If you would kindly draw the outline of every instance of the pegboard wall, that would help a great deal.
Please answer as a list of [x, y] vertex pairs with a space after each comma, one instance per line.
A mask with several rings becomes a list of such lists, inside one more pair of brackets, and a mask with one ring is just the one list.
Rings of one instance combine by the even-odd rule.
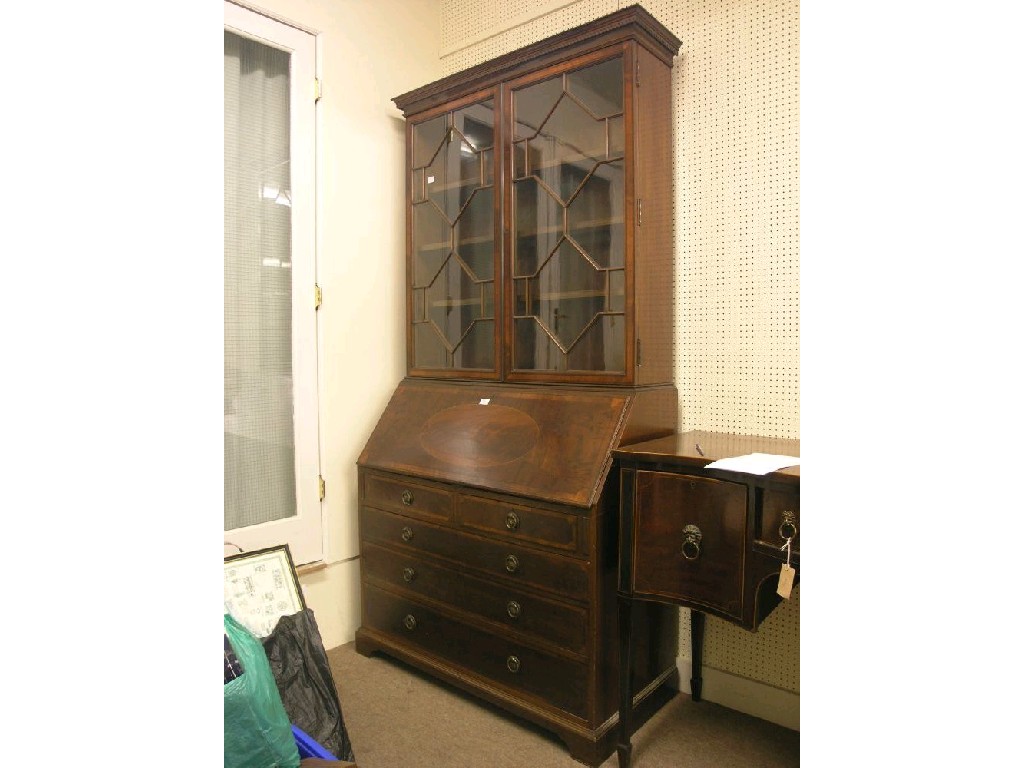
[[[680, 428], [799, 439], [799, 1], [793, 0], [646, 0], [640, 3], [683, 42], [672, 72], [675, 190], [675, 378], [680, 400]], [[446, 76], [632, 4], [627, 0], [523, 0], [501, 4], [488, 0], [441, 0], [441, 62]], [[707, 621], [704, 658], [707, 666], [799, 693], [799, 589], [752, 634], [712, 618]], [[681, 611], [680, 655], [689, 656], [688, 612]]]

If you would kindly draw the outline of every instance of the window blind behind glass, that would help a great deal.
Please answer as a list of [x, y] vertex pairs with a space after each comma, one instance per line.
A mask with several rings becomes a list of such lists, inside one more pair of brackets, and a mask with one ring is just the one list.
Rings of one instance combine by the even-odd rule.
[[296, 515], [291, 338], [291, 225], [289, 149], [289, 54], [225, 31], [224, 237], [225, 255], [224, 289], [225, 531]]

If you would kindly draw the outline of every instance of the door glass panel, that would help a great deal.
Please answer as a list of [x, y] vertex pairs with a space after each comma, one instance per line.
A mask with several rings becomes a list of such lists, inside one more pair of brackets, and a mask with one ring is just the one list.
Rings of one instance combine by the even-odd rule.
[[295, 430], [293, 421], [291, 184], [289, 114], [290, 54], [225, 30], [225, 78], [234, 75], [227, 87], [232, 97], [225, 101], [224, 373], [225, 465], [224, 527], [227, 531], [296, 516]]
[[411, 170], [412, 218], [413, 361], [416, 368], [496, 370], [496, 358], [494, 332], [496, 253], [494, 242], [494, 103], [489, 99], [437, 117], [413, 127], [414, 163]]
[[622, 160], [598, 165], [582, 185], [579, 192], [568, 207], [569, 233], [584, 253], [603, 268], [623, 267], [625, 258], [624, 219], [624, 175]]
[[624, 372], [625, 353], [624, 304], [625, 229], [623, 60], [618, 57], [512, 91], [514, 133], [512, 190], [513, 368], [519, 370]]

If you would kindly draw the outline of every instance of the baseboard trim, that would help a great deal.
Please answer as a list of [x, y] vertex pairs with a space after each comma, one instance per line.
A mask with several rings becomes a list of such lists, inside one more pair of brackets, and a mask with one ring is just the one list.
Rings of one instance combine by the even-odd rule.
[[[702, 699], [794, 730], [799, 731], [799, 694], [784, 690], [713, 668], [704, 666], [702, 670], [702, 680], [701, 693]], [[690, 694], [691, 663], [689, 659], [677, 658], [676, 664], [679, 674], [680, 692]]]

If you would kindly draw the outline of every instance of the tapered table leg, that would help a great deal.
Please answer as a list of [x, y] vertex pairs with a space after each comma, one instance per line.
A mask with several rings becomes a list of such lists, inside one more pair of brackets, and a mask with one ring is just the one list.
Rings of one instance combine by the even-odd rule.
[[696, 702], [701, 701], [702, 671], [702, 655], [705, 620], [705, 615], [699, 611], [691, 609], [690, 613], [691, 639], [691, 678], [690, 683], [692, 700]]
[[633, 707], [631, 683], [632, 649], [631, 633], [633, 617], [634, 603], [629, 597], [619, 594], [618, 599], [619, 636], [620, 643], [619, 666], [619, 681], [620, 695], [618, 740], [617, 749], [619, 768], [629, 768], [631, 759], [632, 711]]

